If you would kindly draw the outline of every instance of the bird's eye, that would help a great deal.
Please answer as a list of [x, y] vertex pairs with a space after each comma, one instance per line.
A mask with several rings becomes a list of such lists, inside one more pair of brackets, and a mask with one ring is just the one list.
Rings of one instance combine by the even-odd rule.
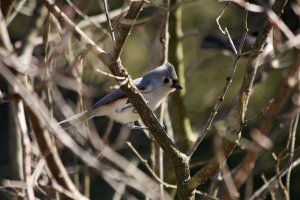
[[164, 83], [168, 83], [169, 81], [169, 79], [168, 78], [164, 78]]

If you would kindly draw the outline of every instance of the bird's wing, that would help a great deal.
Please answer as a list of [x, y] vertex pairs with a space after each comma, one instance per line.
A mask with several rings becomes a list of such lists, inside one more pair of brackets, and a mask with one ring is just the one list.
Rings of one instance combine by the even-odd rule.
[[119, 88], [120, 89], [116, 89], [112, 91], [107, 94], [93, 105], [92, 110], [93, 110], [97, 109], [114, 101], [117, 99], [124, 98], [125, 96], [124, 92]]
[[[93, 110], [97, 109], [114, 101], [121, 98], [125, 98], [126, 97], [123, 91], [119, 88], [112, 91], [105, 95], [105, 96], [95, 103], [91, 110]], [[136, 78], [133, 82], [142, 94], [143, 93], [147, 93], [152, 91], [153, 89], [153, 88], [150, 83], [149, 79], [139, 78], [137, 80]]]

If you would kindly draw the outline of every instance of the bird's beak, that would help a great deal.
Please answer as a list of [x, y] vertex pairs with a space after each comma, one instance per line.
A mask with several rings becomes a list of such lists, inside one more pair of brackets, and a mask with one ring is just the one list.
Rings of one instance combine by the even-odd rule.
[[179, 84], [177, 80], [173, 80], [173, 83], [172, 88], [179, 89], [183, 89], [181, 85]]

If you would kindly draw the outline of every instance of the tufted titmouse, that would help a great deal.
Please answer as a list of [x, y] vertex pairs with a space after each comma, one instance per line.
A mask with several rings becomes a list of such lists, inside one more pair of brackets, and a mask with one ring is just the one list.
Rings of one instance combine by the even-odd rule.
[[[86, 120], [96, 116], [106, 116], [116, 121], [121, 123], [126, 124], [131, 128], [136, 128], [134, 122], [141, 118], [122, 90], [119, 88], [112, 91], [106, 95], [98, 101], [88, 110], [78, 114], [58, 123], [64, 128], [70, 127], [71, 122], [78, 122]], [[183, 89], [178, 82], [177, 75], [173, 66], [169, 63], [165, 63], [146, 74], [142, 77], [135, 79], [133, 82], [141, 93], [145, 99], [150, 109], [153, 111], [158, 108], [161, 103], [166, 96], [177, 89]]]

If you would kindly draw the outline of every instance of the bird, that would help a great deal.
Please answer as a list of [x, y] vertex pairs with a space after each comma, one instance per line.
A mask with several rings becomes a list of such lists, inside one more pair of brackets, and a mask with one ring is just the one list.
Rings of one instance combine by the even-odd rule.
[[[113, 90], [107, 94], [99, 100], [89, 109], [64, 120], [58, 123], [62, 127], [65, 129], [70, 128], [72, 123], [83, 122], [94, 117], [101, 116], [106, 116], [117, 122], [124, 124], [133, 129], [142, 128], [135, 125], [134, 122], [140, 119], [140, 117], [138, 113], [121, 88]], [[182, 87], [179, 83], [177, 75], [175, 69], [173, 65], [167, 62], [157, 67], [153, 70], [147, 73], [143, 76], [132, 81], [136, 87], [143, 96], [150, 109], [153, 111], [156, 110], [165, 98], [168, 95], [173, 92], [177, 89], [182, 89]]]

